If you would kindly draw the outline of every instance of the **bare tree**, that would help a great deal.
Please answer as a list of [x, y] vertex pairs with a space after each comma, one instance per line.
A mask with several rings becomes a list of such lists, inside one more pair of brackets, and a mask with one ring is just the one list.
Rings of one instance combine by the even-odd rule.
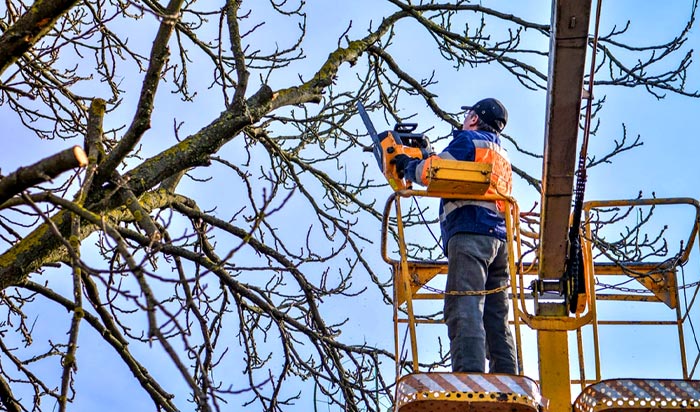
[[[395, 122], [410, 119], [417, 111], [406, 112], [405, 105], [426, 106], [434, 120], [458, 128], [460, 115], [443, 106], [435, 91], [441, 74], [416, 72], [405, 60], [405, 49], [417, 43], [439, 57], [434, 63], [450, 70], [472, 70], [489, 63], [527, 89], [543, 92], [546, 88], [548, 16], [537, 22], [468, 2], [373, 2], [365, 21], [332, 21], [321, 36], [310, 31], [313, 9], [303, 1], [264, 2], [171, 0], [5, 1], [0, 22], [0, 113], [19, 122], [39, 139], [63, 139], [84, 148], [88, 160], [49, 157], [1, 179], [0, 227], [4, 250], [0, 258], [2, 337], [0, 344], [0, 402], [7, 411], [67, 409], [82, 393], [76, 379], [82, 374], [98, 380], [106, 371], [80, 362], [89, 353], [99, 353], [133, 376], [133, 392], [147, 393], [155, 410], [218, 410], [245, 404], [260, 410], [286, 410], [291, 405], [322, 400], [335, 410], [380, 410], [392, 396], [393, 376], [385, 376], [395, 359], [391, 345], [376, 347], [348, 333], [353, 301], [366, 297], [384, 308], [391, 304], [390, 275], [369, 256], [378, 248], [367, 229], [377, 230], [387, 188], [366, 150], [369, 141], [356, 116], [357, 100]], [[597, 84], [644, 88], [657, 97], [670, 93], [699, 97], [685, 86], [691, 56], [683, 45], [695, 18], [695, 5], [676, 36], [659, 44], [630, 45], [626, 25], [600, 36]], [[611, 153], [600, 155], [591, 162], [601, 162], [640, 143], [621, 140]], [[538, 191], [539, 179], [517, 167], [515, 171]], [[412, 254], [440, 254], [435, 248], [416, 247]], [[48, 335], [39, 329], [49, 327], [63, 331]], [[539, 156], [516, 144], [523, 156]]]

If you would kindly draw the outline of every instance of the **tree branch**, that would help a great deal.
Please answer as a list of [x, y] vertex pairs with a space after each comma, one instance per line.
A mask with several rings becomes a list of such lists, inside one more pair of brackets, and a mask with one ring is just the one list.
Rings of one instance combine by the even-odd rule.
[[10, 27], [0, 37], [0, 76], [8, 67], [14, 63], [46, 34], [51, 29], [58, 19], [75, 5], [79, 1], [75, 0], [44, 0], [46, 1], [36, 2]]
[[73, 148], [65, 150], [44, 159], [32, 165], [20, 168], [9, 175], [0, 179], [0, 205], [20, 192], [38, 184], [52, 180], [64, 172], [77, 167], [85, 167], [88, 163], [88, 159], [86, 154], [80, 146], [74, 146]]

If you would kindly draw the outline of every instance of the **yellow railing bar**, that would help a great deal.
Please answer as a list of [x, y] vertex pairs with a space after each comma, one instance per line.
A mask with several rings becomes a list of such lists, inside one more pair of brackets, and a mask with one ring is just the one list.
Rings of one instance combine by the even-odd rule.
[[[676, 198], [662, 198], [591, 201], [585, 202], [583, 208], [586, 218], [585, 250], [590, 254], [592, 247], [591, 243], [592, 235], [590, 224], [590, 211], [597, 208], [624, 207], [634, 207], [664, 205], [681, 205], [686, 204], [695, 207], [695, 220], [687, 240], [685, 249], [673, 267], [684, 265], [688, 260], [694, 243], [700, 232], [700, 202], [696, 199], [684, 197]], [[596, 379], [601, 380], [600, 363], [600, 350], [598, 338], [598, 325], [673, 325], [677, 327], [682, 372], [684, 379], [689, 379], [688, 366], [683, 327], [684, 322], [689, 313], [682, 314], [680, 306], [680, 302], [677, 284], [677, 279], [673, 279], [675, 283], [673, 291], [676, 303], [676, 321], [598, 321], [596, 317], [592, 320], [596, 374]], [[597, 299], [603, 300], [660, 301], [656, 296], [644, 296], [634, 297], [627, 295], [608, 294], [599, 296], [593, 300], [594, 306]], [[621, 267], [621, 265], [593, 265], [591, 255], [584, 260], [591, 263], [591, 279], [596, 271], [601, 275], [614, 275], [616, 266]], [[660, 268], [660, 264], [636, 264], [630, 266], [630, 270], [644, 272]], [[592, 283], [591, 288], [591, 294], [595, 294]], [[696, 288], [694, 300], [698, 290]]]

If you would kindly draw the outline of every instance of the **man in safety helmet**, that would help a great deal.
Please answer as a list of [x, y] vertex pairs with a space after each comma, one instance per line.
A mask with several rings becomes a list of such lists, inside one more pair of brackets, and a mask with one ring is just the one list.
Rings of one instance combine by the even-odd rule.
[[[514, 344], [508, 321], [509, 308], [507, 287], [509, 279], [508, 253], [503, 201], [442, 199], [440, 206], [440, 221], [443, 245], [448, 261], [448, 273], [444, 306], [444, 315], [448, 330], [453, 372], [485, 372], [485, 358], [489, 357], [489, 372], [516, 374], [517, 370]], [[492, 164], [491, 186], [487, 193], [499, 193], [510, 197], [512, 185], [512, 171], [506, 152], [501, 146], [500, 135], [507, 122], [507, 111], [501, 102], [493, 98], [486, 98], [471, 106], [463, 106], [466, 116], [461, 130], [453, 130], [453, 139], [439, 157], [453, 160], [483, 162]], [[398, 155], [394, 161], [398, 174], [416, 183], [427, 185], [426, 176], [431, 161], [412, 158], [406, 155]]]

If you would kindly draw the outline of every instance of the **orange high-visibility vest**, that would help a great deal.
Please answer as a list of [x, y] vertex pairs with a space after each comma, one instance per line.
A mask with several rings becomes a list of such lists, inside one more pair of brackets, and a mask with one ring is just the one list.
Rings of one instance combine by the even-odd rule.
[[[490, 186], [485, 194], [490, 195], [500, 194], [504, 196], [510, 196], [512, 192], [512, 168], [506, 152], [501, 146], [492, 141], [477, 139], [472, 139], [475, 149], [473, 162], [487, 163], [492, 165], [491, 180]], [[416, 178], [409, 174], [408, 176], [410, 180], [418, 182], [423, 185], [428, 185], [428, 174], [431, 167], [431, 159], [439, 156], [433, 155], [420, 163], [416, 169]], [[470, 204], [483, 207], [493, 208], [493, 201], [466, 200], [462, 200], [456, 203], [455, 207]], [[497, 211], [503, 212], [505, 208], [504, 200], [495, 201]], [[439, 157], [453, 159], [455, 158], [447, 153], [443, 152]]]
[[[508, 159], [507, 152], [499, 145], [494, 142], [474, 139], [473, 141], [475, 146], [475, 162], [488, 163], [492, 165], [491, 182], [490, 186], [486, 193], [490, 195], [499, 194], [506, 196], [510, 196], [512, 192], [512, 170], [510, 161]], [[505, 204], [503, 200], [500, 200], [495, 202], [500, 212], [505, 211]]]

